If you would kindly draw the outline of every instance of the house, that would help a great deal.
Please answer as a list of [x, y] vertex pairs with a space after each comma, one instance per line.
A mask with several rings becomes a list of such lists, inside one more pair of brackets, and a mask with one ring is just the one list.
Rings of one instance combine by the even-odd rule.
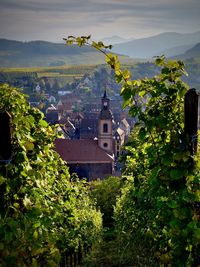
[[58, 111], [54, 105], [52, 104], [47, 108], [45, 114], [46, 112], [45, 118], [46, 116], [46, 121], [51, 125], [53, 125], [58, 124], [58, 123], [60, 119], [60, 117]]
[[80, 139], [93, 139], [98, 136], [98, 118], [88, 119], [89, 118], [86, 118], [82, 119], [82, 120], [80, 124]]
[[35, 90], [38, 94], [41, 90], [41, 88], [39, 84], [38, 84], [35, 89]]
[[65, 114], [69, 114], [73, 112], [75, 108], [75, 107], [80, 105], [81, 101], [74, 93], [70, 92], [68, 93], [60, 96], [60, 100], [57, 105], [57, 108], [59, 112], [61, 115]]
[[120, 121], [119, 126], [125, 133], [125, 137], [127, 138], [130, 134], [130, 126], [127, 120], [125, 119], [127, 118], [124, 118]]
[[55, 105], [56, 101], [56, 98], [54, 96], [50, 96], [48, 99], [49, 104], [50, 103], [54, 103]]
[[88, 181], [99, 178], [102, 179], [107, 176], [112, 175], [114, 167], [114, 161], [113, 157], [98, 146], [98, 141], [89, 139], [78, 140], [56, 139], [55, 144], [56, 151], [57, 151], [63, 160], [67, 162], [69, 169], [70, 173], [77, 173], [80, 178], [86, 178]]
[[118, 127], [114, 134], [114, 150], [115, 158], [117, 159], [119, 156], [121, 152], [121, 148], [123, 145], [125, 141], [125, 136], [126, 138], [124, 130], [119, 127]]
[[61, 130], [62, 128], [63, 135], [64, 135], [66, 139], [72, 139], [74, 137], [76, 128], [75, 127], [71, 121], [70, 122], [69, 118], [64, 118], [63, 116], [63, 118], [59, 120], [58, 125], [59, 123]]

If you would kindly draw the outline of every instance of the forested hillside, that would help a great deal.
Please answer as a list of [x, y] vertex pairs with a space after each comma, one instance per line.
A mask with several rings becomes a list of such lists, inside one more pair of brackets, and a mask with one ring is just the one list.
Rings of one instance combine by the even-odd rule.
[[[24, 42], [2, 39], [0, 39], [0, 57], [1, 67], [38, 67], [53, 66], [74, 65], [85, 64], [100, 64], [104, 63], [104, 56], [99, 53], [93, 49], [89, 47], [85, 47], [81, 50], [78, 46], [66, 47], [66, 45], [59, 43], [52, 43], [44, 41], [38, 41]], [[122, 56], [121, 59], [128, 60], [130, 59], [128, 57]]]
[[197, 43], [196, 45], [189, 49], [183, 54], [180, 56], [179, 57], [179, 58], [184, 59], [191, 59], [191, 58], [195, 61], [200, 61], [200, 43]]

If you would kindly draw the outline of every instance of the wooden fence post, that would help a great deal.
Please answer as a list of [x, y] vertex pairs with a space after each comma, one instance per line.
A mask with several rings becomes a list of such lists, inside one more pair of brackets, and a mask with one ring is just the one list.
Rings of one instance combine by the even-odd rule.
[[198, 115], [199, 117], [199, 110], [198, 112], [199, 106], [199, 94], [198, 94], [196, 89], [192, 88], [193, 89], [189, 89], [187, 93], [185, 95], [184, 112], [185, 118], [185, 133], [188, 134], [189, 140], [189, 148], [192, 155], [194, 155], [196, 152], [197, 154], [198, 136], [198, 124], [199, 120]]
[[[5, 112], [0, 112], [0, 174], [4, 176], [6, 176], [6, 164], [10, 162], [12, 154], [11, 135], [11, 117], [9, 113]], [[0, 185], [0, 208], [2, 212], [5, 212], [5, 206], [4, 197], [5, 189], [6, 187], [4, 183]]]
[[0, 162], [3, 162], [1, 163], [6, 164], [11, 158], [12, 154], [11, 135], [11, 117], [9, 113], [7, 112], [0, 112]]

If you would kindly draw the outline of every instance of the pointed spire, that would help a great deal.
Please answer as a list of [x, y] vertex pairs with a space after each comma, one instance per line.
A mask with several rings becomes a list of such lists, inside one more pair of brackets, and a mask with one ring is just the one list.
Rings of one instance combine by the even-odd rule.
[[103, 97], [104, 99], [107, 98], [107, 93], [105, 88]]
[[102, 96], [102, 109], [109, 109], [109, 101], [110, 101], [107, 97], [107, 92], [105, 87], [103, 98]]
[[112, 119], [113, 115], [112, 117], [112, 113], [110, 109], [110, 100], [107, 96], [107, 93], [105, 88], [104, 94], [101, 100], [102, 101], [102, 105], [100, 114], [99, 118], [102, 119]]

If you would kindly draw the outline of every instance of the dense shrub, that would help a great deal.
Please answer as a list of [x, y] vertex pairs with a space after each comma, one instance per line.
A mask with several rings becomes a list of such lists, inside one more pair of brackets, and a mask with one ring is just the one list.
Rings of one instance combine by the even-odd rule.
[[106, 228], [112, 228], [113, 226], [113, 217], [114, 205], [115, 207], [117, 197], [120, 193], [121, 181], [120, 177], [111, 177], [113, 176], [109, 177], [104, 180], [97, 180], [93, 181], [90, 183], [91, 189], [91, 194], [90, 194], [94, 202], [96, 202], [96, 206], [101, 212], [103, 216], [103, 226]]
[[163, 264], [175, 266], [196, 266], [200, 263], [200, 259], [198, 254], [200, 241], [199, 237], [199, 204], [200, 196], [199, 192], [200, 174], [200, 162], [199, 155], [192, 156], [189, 146], [189, 139], [184, 130], [184, 117], [183, 104], [184, 96], [187, 90], [187, 85], [181, 81], [181, 76], [184, 72], [184, 67], [182, 62], [171, 61], [165, 62], [164, 58], [158, 58], [155, 63], [161, 67], [161, 73], [153, 78], [149, 79], [145, 78], [141, 80], [130, 82], [130, 86], [125, 82], [122, 93], [133, 117], [138, 116], [138, 122], [132, 133], [129, 143], [126, 147], [126, 166], [123, 174], [129, 177], [127, 184], [123, 190], [122, 197], [118, 201], [115, 212], [115, 218], [119, 241], [125, 256], [127, 251], [132, 251], [132, 263], [139, 261], [137, 266], [143, 266], [147, 263], [149, 267]]
[[101, 213], [96, 211], [89, 197], [87, 184], [83, 181], [71, 181], [67, 167], [54, 150], [55, 131], [43, 119], [43, 114], [38, 110], [33, 108], [26, 102], [26, 98], [16, 89], [5, 84], [0, 86], [0, 112], [9, 112], [12, 118], [12, 157], [10, 162], [6, 164], [1, 163], [0, 170], [0, 176], [1, 192], [4, 196], [4, 200], [0, 212], [0, 266], [57, 266], [60, 260], [61, 253], [69, 249], [75, 250], [82, 246], [90, 246], [92, 242], [96, 239], [101, 229]]

